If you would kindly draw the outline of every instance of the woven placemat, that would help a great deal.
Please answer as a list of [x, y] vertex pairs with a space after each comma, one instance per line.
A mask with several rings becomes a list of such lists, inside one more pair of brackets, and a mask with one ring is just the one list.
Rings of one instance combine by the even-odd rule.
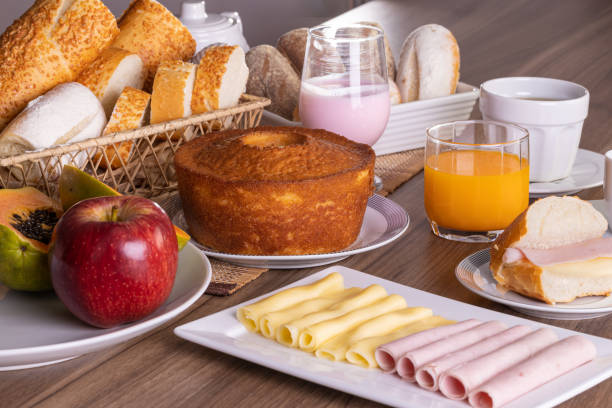
[[[377, 193], [386, 196], [392, 192], [423, 169], [423, 149], [408, 151], [376, 157], [375, 172], [383, 181], [383, 189]], [[241, 267], [210, 258], [213, 274], [210, 285], [205, 293], [209, 295], [222, 296], [230, 295], [258, 277], [269, 269]], [[182, 208], [180, 198], [177, 193], [154, 198], [165, 210], [172, 219]]]

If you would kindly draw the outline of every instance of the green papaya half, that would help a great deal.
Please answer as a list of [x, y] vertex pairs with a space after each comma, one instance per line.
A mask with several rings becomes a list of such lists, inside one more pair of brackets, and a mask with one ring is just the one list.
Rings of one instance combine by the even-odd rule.
[[29, 291], [40, 291], [52, 289], [47, 257], [48, 247], [54, 227], [62, 214], [61, 205], [33, 187], [25, 187], [18, 189], [0, 189], [0, 282], [11, 289]]

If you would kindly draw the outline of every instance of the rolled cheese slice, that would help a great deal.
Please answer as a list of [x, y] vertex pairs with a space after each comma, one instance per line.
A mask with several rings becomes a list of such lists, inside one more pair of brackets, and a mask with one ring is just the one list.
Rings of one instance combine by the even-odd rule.
[[198, 65], [191, 106], [194, 114], [231, 107], [237, 105], [240, 97], [245, 92], [249, 73], [245, 60], [245, 54], [241, 47], [237, 45], [232, 46], [224, 45], [220, 46], [211, 46], [205, 49]]
[[492, 352], [451, 369], [441, 375], [439, 381], [439, 389], [447, 398], [459, 400], [466, 398], [471, 391], [503, 371], [528, 358], [557, 341], [557, 335], [551, 329], [542, 328]]
[[444, 372], [454, 367], [484, 355], [510, 343], [524, 336], [533, 330], [527, 326], [518, 325], [510, 328], [467, 347], [445, 355], [420, 367], [416, 372], [416, 382], [423, 388], [433, 391], [438, 391], [438, 380], [440, 375]]
[[[123, 89], [113, 109], [110, 119], [102, 134], [106, 135], [122, 131], [136, 129], [143, 126], [148, 109], [151, 95], [146, 92], [127, 86]], [[101, 152], [97, 152], [94, 158], [94, 163], [100, 163], [101, 168], [109, 168], [108, 163], [114, 169], [118, 168], [123, 164], [127, 163], [133, 146], [133, 141], [124, 141], [107, 147], [103, 147], [105, 156]]]
[[315, 352], [315, 356], [335, 361], [343, 361], [350, 346], [360, 340], [376, 336], [381, 336], [389, 333], [401, 327], [433, 315], [432, 309], [421, 307], [411, 307], [384, 314], [367, 321], [350, 331], [334, 337], [323, 344]]
[[355, 328], [361, 324], [375, 317], [406, 307], [406, 301], [402, 296], [394, 294], [386, 297], [367, 306], [354, 310], [336, 318], [324, 321], [308, 327], [300, 333], [298, 345], [299, 344], [300, 349], [310, 352], [314, 351], [325, 342], [333, 337]]
[[372, 285], [364, 289], [354, 296], [337, 303], [328, 309], [323, 311], [309, 314], [299, 319], [282, 325], [278, 328], [276, 339], [281, 344], [291, 347], [298, 347], [299, 338], [302, 331], [307, 327], [326, 320], [332, 319], [345, 314], [351, 311], [370, 304], [387, 296], [385, 289], [379, 285]]
[[469, 402], [473, 407], [482, 408], [489, 408], [500, 407], [535, 388], [576, 368], [596, 357], [596, 349], [592, 342], [582, 336], [575, 335], [564, 339], [542, 350], [532, 357], [499, 374], [480, 386], [469, 395]]
[[121, 93], [125, 87], [131, 87], [137, 89], [142, 89], [144, 82], [144, 69], [142, 60], [137, 54], [117, 48], [111, 47], [105, 50], [87, 67], [78, 75], [77, 82], [86, 86], [96, 95], [101, 102], [105, 110], [107, 117], [111, 116], [114, 107]]
[[416, 370], [423, 365], [434, 360], [444, 355], [468, 346], [505, 330], [506, 325], [498, 321], [491, 321], [461, 332], [410, 351], [403, 355], [397, 362], [397, 371], [402, 379], [412, 382], [416, 381], [415, 378]]
[[380, 346], [401, 338], [423, 331], [446, 325], [450, 325], [457, 322], [448, 320], [440, 316], [432, 316], [421, 319], [415, 322], [399, 328], [391, 333], [385, 335], [366, 338], [351, 345], [347, 351], [345, 357], [348, 362], [366, 368], [377, 368], [378, 364], [375, 357], [375, 350]]
[[151, 112], [150, 123], [153, 124], [190, 116], [192, 112], [191, 109], [191, 101], [195, 77], [196, 65], [181, 61], [163, 62], [158, 68], [153, 85], [153, 90], [151, 100]]
[[267, 313], [284, 309], [294, 305], [305, 300], [338, 292], [344, 290], [344, 283], [342, 275], [335, 272], [309, 285], [299, 286], [293, 287], [279, 292], [255, 303], [242, 307], [237, 310], [237, 319], [250, 331], [255, 332], [259, 331], [259, 323], [261, 316]]
[[430, 343], [471, 328], [483, 323], [480, 320], [471, 319], [451, 325], [438, 327], [411, 335], [379, 346], [375, 352], [375, 356], [377, 363], [383, 371], [390, 373], [395, 371], [397, 360], [403, 355], [409, 351]]
[[354, 296], [362, 290], [359, 288], [350, 288], [325, 296], [309, 299], [284, 309], [264, 314], [260, 319], [259, 326], [262, 336], [275, 339], [277, 330], [281, 325], [300, 318], [308, 314], [319, 312], [328, 308], [336, 303], [350, 297]]

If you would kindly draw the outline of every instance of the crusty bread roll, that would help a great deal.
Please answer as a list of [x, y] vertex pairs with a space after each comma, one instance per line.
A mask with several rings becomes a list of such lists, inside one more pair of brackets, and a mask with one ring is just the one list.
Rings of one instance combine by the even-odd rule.
[[146, 73], [144, 89], [148, 91], [152, 86], [158, 66], [163, 62], [169, 62], [175, 60], [188, 60], [194, 55], [196, 48], [196, 43], [189, 31], [175, 16], [162, 5], [154, 0], [134, 0], [120, 18], [119, 23], [120, 32], [112, 46], [136, 53], [141, 57], [145, 65]]
[[397, 85], [393, 80], [389, 78], [388, 80], [389, 84], [389, 93], [390, 97], [391, 105], [401, 104], [401, 97], [399, 89]]
[[[103, 135], [129, 130], [136, 129], [144, 125], [145, 123], [151, 97], [149, 93], [127, 86], [123, 90], [118, 98], [111, 115], [110, 119], [103, 132]], [[99, 153], [95, 154], [94, 163], [99, 161], [102, 168], [108, 168], [108, 161], [111, 161], [111, 168], [115, 169], [121, 166], [121, 162], [127, 163], [133, 147], [133, 143], [129, 140], [120, 144], [117, 148], [117, 153], [112, 145], [105, 148], [106, 159]]]
[[144, 82], [144, 69], [142, 60], [137, 54], [117, 48], [110, 47], [105, 50], [78, 76], [77, 81], [88, 87], [98, 98], [101, 102], [105, 110], [107, 117], [110, 117], [118, 98], [125, 87], [130, 87], [138, 89], [142, 89]]
[[198, 65], [191, 103], [191, 109], [194, 114], [230, 107], [237, 105], [240, 97], [245, 91], [249, 73], [245, 60], [245, 54], [240, 46], [220, 45], [222, 46], [211, 46], [204, 50]]
[[150, 123], [153, 124], [190, 116], [192, 114], [191, 104], [197, 65], [191, 63], [180, 61], [174, 61], [172, 62], [163, 62], [159, 67], [156, 74], [153, 86], [153, 91], [151, 97], [151, 112]]
[[400, 91], [402, 102], [434, 98], [451, 95], [455, 92], [459, 77], [459, 69], [460, 65], [459, 48], [456, 40], [450, 31], [444, 27], [436, 24], [430, 24], [419, 27], [410, 34], [404, 42], [401, 51], [400, 60], [396, 76], [396, 82]]
[[100, 102], [88, 88], [76, 82], [68, 82], [57, 86], [48, 92], [30, 102], [26, 108], [0, 133], [0, 157], [4, 157], [19, 154], [27, 151], [45, 148], [66, 143], [80, 141], [100, 135], [106, 123], [106, 116]]
[[607, 221], [590, 203], [574, 197], [558, 197], [552, 196], [535, 202], [512, 223], [498, 238], [490, 250], [491, 258], [490, 267], [494, 277], [501, 285], [521, 294], [542, 300], [551, 304], [558, 302], [568, 302], [578, 297], [593, 295], [608, 295], [612, 290], [612, 238], [601, 238], [607, 228]]
[[303, 69], [308, 33], [308, 28], [297, 28], [286, 33], [280, 36], [277, 42], [276, 47], [290, 62], [298, 74], [301, 75]]
[[[384, 34], [384, 40], [385, 54], [387, 67], [388, 79], [395, 80], [396, 70], [395, 61], [390, 44], [390, 43], [386, 34]], [[357, 24], [374, 26], [384, 31], [382, 25], [376, 22], [364, 21]]]
[[26, 106], [28, 102], [48, 91], [58, 84], [74, 80], [81, 69], [92, 61], [102, 49], [108, 46], [118, 32], [117, 24], [112, 14], [100, 0], [38, 0], [0, 36], [0, 130]]
[[270, 98], [272, 102], [266, 109], [283, 117], [289, 120], [292, 119], [294, 110], [298, 104], [300, 88], [300, 78], [291, 65], [288, 59], [283, 55], [276, 48], [269, 45], [260, 45], [250, 49], [246, 55], [246, 62], [249, 69], [249, 78], [247, 84], [247, 93], [254, 95]]

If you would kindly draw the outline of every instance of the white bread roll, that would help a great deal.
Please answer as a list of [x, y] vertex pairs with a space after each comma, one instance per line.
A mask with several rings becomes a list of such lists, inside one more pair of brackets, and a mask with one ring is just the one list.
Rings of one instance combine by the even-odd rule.
[[[503, 232], [490, 249], [491, 257], [490, 267], [494, 277], [501, 285], [521, 294], [542, 300], [551, 304], [571, 301], [578, 297], [593, 295], [608, 295], [612, 290], [612, 239], [601, 238], [607, 228], [607, 221], [590, 203], [574, 197], [559, 197], [551, 196], [535, 202], [524, 212]], [[540, 259], [549, 258], [546, 262], [536, 261], [536, 254]]]
[[451, 95], [455, 92], [459, 77], [459, 69], [460, 63], [459, 48], [456, 40], [450, 31], [444, 27], [436, 24], [430, 24], [419, 27], [407, 37], [402, 46], [399, 65], [396, 76], [396, 82], [399, 88], [402, 102], [404, 103], [415, 100], [427, 99]]
[[32, 101], [28, 105], [0, 134], [0, 157], [19, 154], [26, 151], [46, 148], [57, 145], [80, 141], [100, 135], [106, 123], [106, 116], [101, 104], [94, 94], [87, 87], [75, 82], [69, 82], [57, 86], [48, 92]]
[[113, 15], [100, 0], [38, 0], [0, 36], [0, 130], [26, 106], [28, 102], [48, 91], [58, 84], [74, 80], [81, 69], [93, 61], [99, 52], [110, 44], [119, 31]]
[[77, 79], [78, 82], [88, 87], [98, 98], [101, 102], [105, 110], [107, 117], [110, 117], [118, 98], [125, 87], [130, 87], [138, 89], [142, 89], [144, 82], [144, 67], [141, 58], [136, 54], [118, 48], [110, 47], [105, 50], [86, 68], [80, 74]]
[[397, 85], [393, 80], [389, 78], [388, 80], [389, 84], [389, 93], [390, 97], [391, 105], [401, 104], [402, 103], [399, 89]]
[[202, 54], [197, 70], [191, 103], [191, 109], [194, 114], [226, 108], [237, 105], [240, 97], [246, 90], [246, 85], [249, 75], [249, 71], [245, 61], [245, 54], [240, 46], [221, 45], [206, 48]]
[[[395, 80], [396, 70], [395, 60], [392, 51], [388, 37], [384, 33], [385, 60], [386, 59], [388, 79]], [[373, 26], [380, 29], [384, 31], [382, 25], [376, 22], [367, 21], [363, 21], [356, 24], [368, 25]]]
[[163, 62], [159, 67], [154, 81], [151, 99], [151, 114], [150, 123], [153, 124], [190, 116], [192, 113], [191, 108], [191, 104], [197, 66], [191, 63], [180, 61], [174, 61], [172, 62]]
[[175, 60], [187, 61], [194, 55], [196, 48], [196, 43], [189, 31], [174, 15], [161, 4], [154, 0], [134, 0], [120, 18], [119, 23], [120, 32], [112, 46], [136, 53], [142, 58], [146, 71], [144, 90], [151, 89], [158, 66], [163, 62], [169, 62]]
[[[103, 132], [103, 135], [129, 130], [136, 129], [143, 126], [145, 123], [151, 97], [151, 95], [146, 92], [127, 86], [123, 90], [118, 98], [111, 115], [110, 119]], [[100, 161], [101, 168], [108, 168], [108, 162], [111, 161], [111, 168], [115, 169], [121, 167], [121, 161], [127, 163], [134, 144], [130, 141], [126, 141], [117, 146], [118, 153], [112, 146], [105, 147], [105, 152], [107, 159], [101, 158], [101, 152], [95, 155], [94, 162]]]

